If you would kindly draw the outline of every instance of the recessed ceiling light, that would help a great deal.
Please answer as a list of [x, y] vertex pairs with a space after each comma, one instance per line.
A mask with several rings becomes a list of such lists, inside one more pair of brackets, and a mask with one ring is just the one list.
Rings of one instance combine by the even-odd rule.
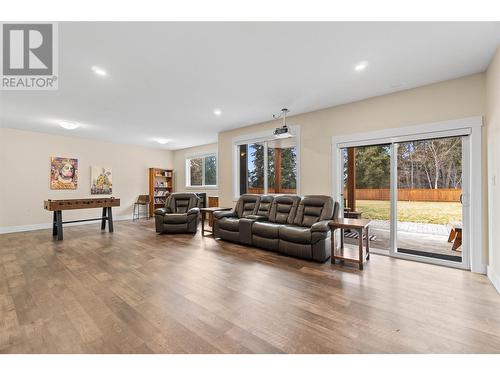
[[72, 130], [73, 130], [79, 127], [80, 125], [77, 123], [64, 121], [60, 121], [59, 124], [59, 125], [65, 129]]
[[163, 145], [168, 143], [170, 141], [167, 139], [161, 138], [156, 140], [157, 142], [158, 143]]
[[213, 111], [214, 115], [219, 116], [223, 115], [222, 114], [222, 113], [221, 109], [217, 108], [216, 107]]
[[368, 66], [368, 62], [366, 61], [361, 61], [363, 62], [359, 62], [354, 68], [355, 71], [363, 71]]
[[107, 72], [103, 69], [97, 66], [92, 66], [91, 68], [94, 73], [100, 76], [106, 76], [107, 74]]

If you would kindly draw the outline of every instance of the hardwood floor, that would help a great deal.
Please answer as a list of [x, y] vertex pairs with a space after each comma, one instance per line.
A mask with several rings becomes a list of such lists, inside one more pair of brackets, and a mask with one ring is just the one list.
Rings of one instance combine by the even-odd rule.
[[485, 276], [463, 271], [373, 255], [363, 272], [354, 268], [311, 263], [198, 235], [156, 235], [151, 221], [115, 222], [115, 233], [100, 232], [97, 225], [66, 227], [64, 242], [53, 242], [50, 230], [0, 235], [0, 352], [5, 353], [402, 353], [453, 353], [500, 352], [500, 297]]

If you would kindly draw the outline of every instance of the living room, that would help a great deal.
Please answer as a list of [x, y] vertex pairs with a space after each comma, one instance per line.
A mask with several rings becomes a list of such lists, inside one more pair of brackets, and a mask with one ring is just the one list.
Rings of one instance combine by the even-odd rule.
[[454, 22], [271, 22], [173, 22], [139, 19], [135, 22], [14, 21], [2, 21], [2, 52], [0, 110], [0, 350], [4, 354], [391, 354], [439, 354], [500, 353], [500, 262], [498, 233], [500, 206], [498, 183], [500, 128], [500, 21], [490, 19]]

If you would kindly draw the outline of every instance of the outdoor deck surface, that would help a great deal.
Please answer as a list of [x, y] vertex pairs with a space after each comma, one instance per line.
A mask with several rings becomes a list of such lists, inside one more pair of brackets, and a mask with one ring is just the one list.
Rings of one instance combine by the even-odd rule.
[[[456, 251], [451, 250], [452, 244], [447, 242], [450, 228], [446, 225], [419, 223], [405, 222], [398, 222], [397, 229], [397, 234], [398, 248], [401, 248], [437, 254], [462, 257], [461, 247]], [[390, 242], [390, 222], [382, 220], [372, 220], [370, 227], [370, 235], [375, 235], [376, 239], [369, 242], [372, 249], [389, 250]], [[346, 238], [346, 242], [353, 245], [358, 240]]]

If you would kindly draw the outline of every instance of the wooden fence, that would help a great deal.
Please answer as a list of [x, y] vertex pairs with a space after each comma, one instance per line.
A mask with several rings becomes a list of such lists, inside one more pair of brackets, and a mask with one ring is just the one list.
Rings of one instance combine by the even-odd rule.
[[[398, 189], [398, 201], [419, 201], [442, 202], [459, 202], [462, 191], [461, 189]], [[390, 200], [390, 189], [356, 189], [355, 196], [356, 200]]]
[[[461, 189], [398, 189], [398, 201], [418, 201], [441, 202], [459, 202], [462, 191]], [[390, 189], [356, 189], [356, 200], [377, 200], [390, 201]], [[267, 190], [269, 194], [273, 194], [277, 193], [282, 194], [296, 194], [296, 189], [281, 189], [277, 192], [271, 188]], [[249, 188], [246, 192], [256, 194], [263, 194], [264, 190], [260, 188]], [[347, 195], [345, 192], [345, 198]]]

